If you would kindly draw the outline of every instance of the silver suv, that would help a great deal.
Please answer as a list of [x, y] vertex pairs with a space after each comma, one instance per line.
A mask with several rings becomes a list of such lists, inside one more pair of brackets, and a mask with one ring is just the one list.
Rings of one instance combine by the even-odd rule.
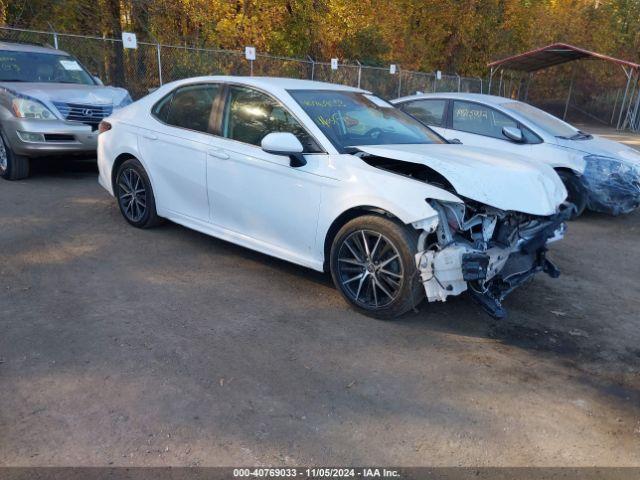
[[100, 121], [115, 110], [131, 103], [131, 97], [125, 89], [104, 86], [98, 78], [92, 76], [76, 58], [60, 50], [32, 45], [0, 42], [0, 176], [11, 181], [29, 176], [29, 157], [63, 154], [80, 154], [95, 153], [97, 145], [97, 130]]

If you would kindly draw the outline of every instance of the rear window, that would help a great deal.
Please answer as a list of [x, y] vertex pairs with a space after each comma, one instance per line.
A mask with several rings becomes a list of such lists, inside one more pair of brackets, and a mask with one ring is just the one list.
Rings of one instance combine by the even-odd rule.
[[400, 108], [426, 125], [435, 126], [443, 126], [445, 113], [445, 109], [447, 102], [446, 100], [418, 100], [405, 103], [400, 106]]
[[219, 84], [197, 84], [195, 85], [188, 85], [177, 89], [157, 102], [152, 109], [152, 114], [161, 121], [170, 125], [211, 134], [213, 130], [212, 119], [212, 110], [214, 101], [220, 89]]

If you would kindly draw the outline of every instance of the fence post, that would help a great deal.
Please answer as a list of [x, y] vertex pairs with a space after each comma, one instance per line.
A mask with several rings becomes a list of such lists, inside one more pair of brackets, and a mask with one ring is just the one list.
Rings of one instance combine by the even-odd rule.
[[307, 57], [311, 63], [311, 80], [314, 80], [315, 68], [315, 60], [311, 57], [308, 54]]
[[397, 96], [400, 97], [401, 97], [402, 78], [402, 71], [399, 65], [397, 66], [398, 78], [398, 91]]
[[361, 80], [362, 66], [361, 64], [357, 59], [356, 62], [358, 65], [358, 71], [357, 84], [357, 88], [360, 88], [361, 84]]
[[483, 94], [483, 81], [482, 77], [476, 77], [479, 79], [480, 83], [480, 94]]
[[159, 77], [159, 83], [161, 87], [163, 84], [162, 68], [161, 55], [161, 45], [158, 43], [156, 44], [157, 50], [158, 71]]
[[58, 49], [58, 37], [57, 33], [50, 22], [47, 22], [48, 25], [53, 35], [54, 47], [56, 49]]
[[461, 79], [460, 75], [456, 73], [456, 74], [458, 81], [457, 89], [458, 93], [461, 91]]
[[495, 73], [494, 67], [491, 67], [490, 72], [487, 95], [488, 94], [491, 94], [492, 81], [494, 73]]

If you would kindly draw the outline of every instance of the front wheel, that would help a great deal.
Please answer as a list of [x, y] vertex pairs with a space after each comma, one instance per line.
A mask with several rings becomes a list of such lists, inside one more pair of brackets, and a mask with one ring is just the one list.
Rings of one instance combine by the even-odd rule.
[[419, 280], [414, 256], [417, 250], [417, 232], [393, 220], [377, 215], [366, 215], [352, 220], [342, 227], [333, 241], [330, 258], [331, 272], [335, 285], [350, 305], [360, 312], [380, 319], [392, 319], [400, 316], [418, 305], [424, 298], [424, 290]]
[[7, 180], [18, 180], [26, 178], [29, 176], [30, 168], [30, 163], [28, 158], [14, 153], [2, 132], [0, 132], [0, 177], [1, 177]]
[[161, 223], [162, 219], [157, 215], [153, 190], [147, 174], [141, 163], [136, 159], [131, 159], [124, 162], [119, 168], [116, 178], [115, 193], [121, 213], [127, 222], [138, 228], [151, 228]]
[[564, 171], [558, 171], [558, 175], [566, 187], [568, 194], [567, 200], [575, 205], [576, 211], [569, 219], [573, 220], [579, 217], [583, 213], [586, 208], [588, 199], [587, 191], [576, 175], [570, 172]]

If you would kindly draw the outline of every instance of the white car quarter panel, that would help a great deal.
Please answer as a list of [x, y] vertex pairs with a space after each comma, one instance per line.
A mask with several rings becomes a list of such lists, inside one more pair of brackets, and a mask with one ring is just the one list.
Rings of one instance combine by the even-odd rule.
[[112, 125], [112, 129], [101, 134], [98, 137], [97, 161], [99, 170], [99, 183], [112, 195], [114, 195], [112, 179], [116, 172], [113, 172], [113, 167], [116, 159], [122, 155], [126, 155], [140, 158], [138, 144], [138, 136], [137, 127], [108, 119]]
[[463, 202], [458, 197], [444, 190], [422, 182], [370, 166], [361, 159], [353, 155], [343, 154], [328, 157], [329, 169], [340, 170], [337, 182], [326, 183], [323, 185], [321, 206], [316, 244], [316, 254], [322, 259], [325, 240], [333, 222], [346, 212], [355, 208], [372, 207], [389, 213], [407, 225], [437, 216], [437, 212], [427, 203], [426, 199], [435, 199], [451, 202]]

